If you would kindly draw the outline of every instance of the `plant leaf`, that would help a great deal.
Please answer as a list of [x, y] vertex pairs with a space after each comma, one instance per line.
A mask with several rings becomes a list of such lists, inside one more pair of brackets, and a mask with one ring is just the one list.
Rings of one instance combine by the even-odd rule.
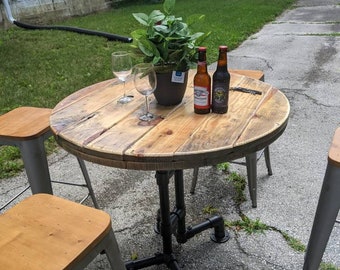
[[157, 47], [159, 52], [159, 56], [162, 58], [163, 62], [167, 59], [168, 59], [169, 50], [168, 46], [168, 42], [166, 41], [164, 41], [164, 42], [158, 45]]
[[165, 26], [161, 25], [155, 25], [154, 27], [155, 31], [157, 31], [163, 33], [169, 33], [169, 29]]
[[154, 24], [155, 23], [162, 21], [165, 17], [165, 14], [163, 13], [159, 10], [153, 10], [150, 15], [149, 17], [150, 23]]
[[210, 36], [211, 32], [211, 31], [207, 33], [205, 33], [202, 35], [201, 35], [198, 37], [197, 38], [195, 42], [196, 45], [203, 44], [204, 41]]
[[165, 0], [163, 4], [163, 8], [166, 14], [171, 14], [173, 11], [175, 6], [175, 2], [177, 1], [173, 0]]
[[134, 13], [132, 14], [133, 16], [137, 21], [143, 25], [148, 26], [149, 16], [147, 14], [143, 13]]
[[136, 41], [146, 36], [146, 30], [144, 29], [138, 29], [130, 33], [133, 38], [133, 40], [137, 40]]
[[159, 56], [159, 53], [157, 47], [151, 42], [148, 39], [144, 38], [140, 38], [138, 41], [138, 46], [141, 51], [147, 56], [150, 57]]
[[190, 40], [195, 40], [204, 35], [204, 33], [202, 32], [198, 32], [196, 33], [192, 35], [191, 34]]

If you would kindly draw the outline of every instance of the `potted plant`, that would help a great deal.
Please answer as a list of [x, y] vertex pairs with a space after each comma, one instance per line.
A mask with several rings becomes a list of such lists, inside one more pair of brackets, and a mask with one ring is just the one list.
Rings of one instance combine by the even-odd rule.
[[[185, 23], [181, 17], [176, 17], [173, 13], [175, 5], [175, 0], [165, 0], [163, 4], [163, 11], [158, 10], [154, 10], [148, 15], [144, 13], [133, 13], [133, 17], [145, 28], [135, 30], [131, 34], [133, 38], [133, 42], [132, 46], [137, 57], [143, 57], [143, 62], [152, 62], [155, 66], [156, 71], [158, 78], [158, 85], [154, 94], [159, 104], [166, 105], [175, 105], [181, 102], [186, 88], [187, 76], [188, 70], [197, 63], [197, 48], [211, 33], [205, 34], [201, 32], [191, 33], [190, 26], [198, 22], [203, 20], [205, 16], [196, 14], [189, 16]], [[176, 85], [181, 88], [180, 98], [175, 98], [175, 94], [174, 89]], [[162, 99], [158, 96], [163, 92], [168, 95]]]

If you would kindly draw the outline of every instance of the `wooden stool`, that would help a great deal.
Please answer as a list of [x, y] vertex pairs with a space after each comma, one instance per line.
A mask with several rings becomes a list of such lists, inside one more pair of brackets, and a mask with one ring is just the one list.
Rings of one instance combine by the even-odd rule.
[[111, 219], [109, 215], [103, 211], [63, 199], [47, 194], [37, 194], [29, 197], [19, 203], [4, 213], [0, 215], [0, 261], [1, 269], [13, 270], [22, 269], [38, 270], [45, 269], [53, 270], [62, 269], [82, 269], [92, 261], [100, 252], [105, 251], [112, 269], [117, 270], [123, 270], [125, 267], [121, 257], [118, 245], [111, 226]]
[[[270, 160], [269, 146], [268, 146], [261, 151], [249, 154], [245, 156], [246, 160], [245, 162], [232, 161], [231, 163], [235, 163], [241, 165], [247, 166], [247, 170], [248, 186], [250, 195], [252, 202], [252, 207], [257, 208], [257, 162], [261, 157], [264, 152], [265, 160], [268, 172], [268, 175], [272, 175], [272, 172]], [[248, 77], [259, 80], [264, 81], [264, 74], [262, 71], [254, 70], [232, 70], [231, 73], [234, 73]], [[194, 168], [194, 169], [190, 192], [190, 193], [194, 194], [197, 182], [199, 167]]]
[[304, 270], [318, 270], [320, 264], [337, 216], [340, 208], [340, 128], [337, 128], [329, 151], [328, 162], [319, 199], [317, 208], [311, 233], [306, 253], [304, 265]]
[[[29, 184], [33, 194], [40, 193], [53, 193], [44, 144], [44, 141], [48, 138], [52, 136], [49, 123], [50, 114], [52, 110], [47, 108], [25, 107], [20, 107], [0, 116], [0, 145], [9, 145], [19, 147], [24, 164]], [[78, 162], [80, 166], [87, 185], [82, 185], [57, 181], [52, 181], [58, 183], [75, 185], [87, 187], [95, 207], [98, 208], [98, 206], [85, 165], [84, 161], [78, 158]], [[4, 208], [22, 193], [21, 191], [18, 195], [13, 198], [3, 206], [1, 206], [0, 211]]]

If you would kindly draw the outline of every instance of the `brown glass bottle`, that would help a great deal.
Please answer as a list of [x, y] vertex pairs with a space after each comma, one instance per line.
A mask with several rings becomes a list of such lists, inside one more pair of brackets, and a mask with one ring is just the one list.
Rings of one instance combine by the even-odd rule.
[[206, 54], [206, 47], [199, 47], [198, 52], [198, 57], [197, 72], [194, 77], [194, 112], [198, 114], [205, 114], [210, 113], [211, 101], [211, 78], [207, 71]]
[[216, 70], [213, 75], [212, 98], [212, 112], [222, 114], [227, 113], [228, 109], [229, 90], [230, 82], [230, 75], [228, 71], [227, 64], [227, 46], [219, 46], [219, 56]]

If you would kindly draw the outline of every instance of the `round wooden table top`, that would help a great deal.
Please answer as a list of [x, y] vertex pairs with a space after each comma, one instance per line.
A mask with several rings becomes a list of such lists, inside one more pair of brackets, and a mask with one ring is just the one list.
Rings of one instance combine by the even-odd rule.
[[290, 110], [290, 105], [284, 94], [272, 86], [261, 81], [233, 73], [231, 73], [231, 86], [240, 86], [260, 91], [262, 95], [255, 95], [230, 90], [229, 97], [229, 108], [227, 114], [211, 114], [200, 115], [194, 113], [193, 96], [193, 77], [197, 70], [190, 70], [186, 92], [183, 102], [176, 106], [166, 107], [157, 104], [152, 94], [150, 108], [151, 112], [159, 116], [157, 120], [150, 122], [139, 121], [139, 115], [143, 113], [145, 108], [145, 98], [135, 90], [132, 81], [126, 83], [127, 94], [135, 96], [133, 101], [127, 104], [120, 104], [116, 102], [123, 95], [123, 86], [115, 79], [101, 82], [82, 89], [65, 98], [53, 109], [50, 119], [50, 125], [58, 143], [66, 150], [86, 160], [100, 164], [120, 168], [143, 170], [165, 170], [184, 169], [216, 164], [245, 156], [245, 154], [252, 153], [261, 149], [273, 142], [282, 134], [286, 127]]

